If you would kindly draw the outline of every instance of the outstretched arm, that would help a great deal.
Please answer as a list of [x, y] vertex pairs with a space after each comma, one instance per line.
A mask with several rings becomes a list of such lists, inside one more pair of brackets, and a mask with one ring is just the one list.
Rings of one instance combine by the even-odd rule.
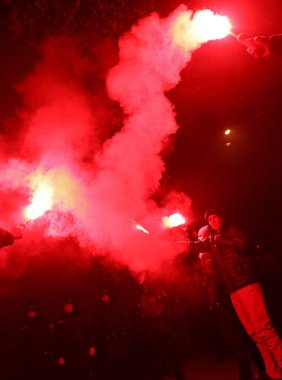
[[237, 38], [238, 42], [246, 46], [248, 53], [252, 55], [257, 58], [260, 58], [268, 56], [272, 54], [282, 55], [282, 34], [278, 34], [269, 36], [262, 36], [250, 37], [250, 38], [243, 34], [240, 34]]
[[236, 249], [241, 250], [245, 248], [246, 244], [246, 238], [239, 228], [235, 227], [231, 227], [227, 232], [222, 235], [220, 234], [215, 235], [215, 241], [218, 246], [227, 246]]
[[22, 226], [19, 226], [15, 227], [10, 231], [5, 230], [0, 228], [0, 248], [2, 248], [6, 246], [12, 245], [16, 239], [21, 239], [23, 234], [23, 228]]
[[0, 248], [10, 245], [12, 245], [15, 239], [13, 234], [10, 232], [3, 229], [0, 229]]

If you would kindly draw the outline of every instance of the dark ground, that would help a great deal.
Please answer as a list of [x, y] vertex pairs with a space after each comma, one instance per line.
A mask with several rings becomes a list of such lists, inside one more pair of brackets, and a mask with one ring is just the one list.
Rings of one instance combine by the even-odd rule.
[[[26, 260], [24, 271], [16, 277], [9, 271], [14, 264], [1, 274], [0, 328], [1, 370], [3, 379], [61, 379], [89, 379], [93, 378], [102, 380], [123, 379], [153, 380], [170, 378], [176, 380], [181, 372], [188, 380], [205, 379], [238, 379], [238, 368], [234, 360], [234, 352], [248, 352], [261, 364], [255, 348], [244, 332], [226, 298], [222, 300], [223, 309], [215, 313], [210, 311], [207, 302], [205, 288], [205, 280], [198, 262], [178, 263], [171, 267], [174, 277], [133, 274], [125, 267], [103, 257], [92, 258], [83, 263], [73, 252], [67, 257], [59, 257], [49, 252], [45, 261], [37, 256]], [[282, 318], [279, 268], [271, 252], [265, 252], [256, 259], [263, 269], [262, 277], [271, 316], [278, 330], [282, 331], [281, 317]], [[35, 325], [29, 323], [26, 314], [28, 302], [36, 299], [41, 308], [42, 316]], [[77, 311], [69, 320], [62, 310], [66, 296], [71, 296]], [[89, 358], [88, 351], [89, 346], [95, 346], [96, 352], [93, 358]], [[57, 360], [62, 355], [68, 363], [64, 366], [59, 366]], [[215, 314], [218, 318], [219, 323], [214, 323]]]

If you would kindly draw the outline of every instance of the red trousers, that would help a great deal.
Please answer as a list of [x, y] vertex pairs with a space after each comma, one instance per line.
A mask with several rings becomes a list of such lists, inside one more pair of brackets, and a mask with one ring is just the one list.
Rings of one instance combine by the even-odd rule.
[[264, 297], [261, 287], [259, 283], [254, 283], [239, 290], [231, 293], [231, 300], [235, 310], [240, 320], [248, 334], [253, 339], [261, 353], [263, 358], [268, 376], [273, 379], [278, 379], [282, 377], [282, 341], [281, 339], [272, 325], [270, 318], [268, 314]]

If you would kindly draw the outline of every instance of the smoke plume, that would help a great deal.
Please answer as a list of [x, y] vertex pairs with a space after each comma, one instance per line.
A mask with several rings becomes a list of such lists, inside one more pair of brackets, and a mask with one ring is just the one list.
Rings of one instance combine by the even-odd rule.
[[[175, 87], [181, 79], [180, 74], [191, 58], [191, 52], [200, 45], [188, 36], [191, 25], [191, 13], [182, 5], [165, 19], [154, 13], [138, 22], [119, 40], [119, 63], [108, 72], [106, 83], [108, 95], [112, 102], [118, 102], [123, 112], [123, 124], [121, 130], [118, 125], [116, 133], [105, 140], [101, 139], [101, 130], [109, 128], [110, 124], [115, 123], [114, 116], [108, 101], [100, 89], [95, 88], [95, 63], [81, 54], [75, 42], [65, 37], [54, 38], [47, 41], [42, 48], [42, 57], [32, 72], [19, 86], [24, 106], [19, 115], [21, 122], [21, 149], [18, 155], [2, 162], [0, 176], [2, 188], [9, 189], [12, 195], [20, 192], [24, 200], [11, 208], [11, 216], [20, 218], [24, 209], [29, 204], [35, 187], [46, 183], [53, 188], [53, 207], [42, 219], [31, 222], [24, 240], [16, 243], [22, 250], [32, 242], [33, 252], [39, 247], [42, 236], [52, 239], [75, 237], [82, 248], [88, 248], [92, 253], [107, 252], [136, 270], [156, 269], [165, 261], [173, 257], [180, 249], [165, 239], [160, 220], [170, 210], [179, 208], [184, 213], [191, 215], [191, 202], [187, 196], [172, 191], [163, 201], [162, 206], [153, 199], [165, 172], [165, 167], [162, 155], [171, 135], [175, 134], [178, 128], [175, 118], [174, 107], [165, 95], [167, 91]], [[136, 229], [136, 224], [141, 224], [150, 234]], [[186, 34], [184, 45], [179, 38], [181, 32]]]

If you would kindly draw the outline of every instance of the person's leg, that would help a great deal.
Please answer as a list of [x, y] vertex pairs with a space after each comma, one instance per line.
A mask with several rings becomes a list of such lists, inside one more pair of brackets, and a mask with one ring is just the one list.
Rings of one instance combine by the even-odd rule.
[[246, 340], [249, 339], [246, 335], [242, 326], [236, 315], [236, 314], [229, 299], [224, 299], [224, 302], [222, 302], [219, 324], [220, 325], [222, 334], [226, 343], [231, 354], [234, 358], [236, 362], [238, 368], [239, 380], [253, 380], [253, 373]]
[[280, 378], [282, 375], [282, 342], [272, 325], [266, 309], [266, 305], [260, 285], [256, 283], [243, 288], [238, 291], [231, 293], [231, 298], [233, 305], [240, 320], [248, 333], [255, 342], [263, 357], [268, 375], [272, 378]]

